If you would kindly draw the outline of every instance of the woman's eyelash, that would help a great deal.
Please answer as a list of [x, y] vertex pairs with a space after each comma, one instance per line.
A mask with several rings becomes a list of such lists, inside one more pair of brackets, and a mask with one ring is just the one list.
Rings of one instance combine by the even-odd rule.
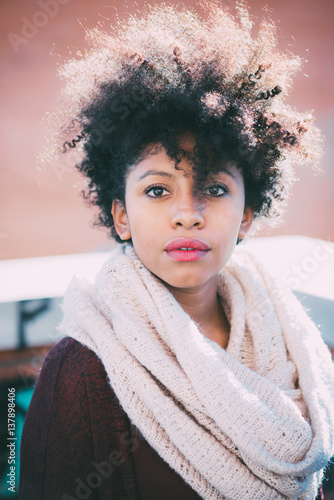
[[163, 196], [164, 192], [163, 194], [164, 191], [168, 193], [168, 190], [164, 187], [160, 185], [152, 185], [154, 186], [149, 186], [149, 187], [145, 189], [144, 193], [149, 196], [154, 197], [159, 197]]
[[[212, 197], [220, 197], [226, 195], [229, 191], [226, 185], [222, 184], [215, 184], [208, 186], [204, 189], [204, 193]], [[168, 193], [169, 193], [168, 189], [161, 185], [153, 185], [148, 187], [144, 190], [145, 195], [155, 198], [161, 197]]]
[[215, 197], [219, 197], [228, 194], [229, 190], [226, 185], [222, 184], [214, 184], [209, 186], [208, 185], [205, 189], [205, 192], [211, 196]]

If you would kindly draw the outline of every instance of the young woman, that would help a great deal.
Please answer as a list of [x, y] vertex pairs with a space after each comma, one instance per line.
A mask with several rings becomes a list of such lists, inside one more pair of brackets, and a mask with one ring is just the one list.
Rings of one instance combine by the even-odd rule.
[[334, 450], [333, 365], [319, 333], [290, 292], [282, 291], [256, 260], [238, 245], [256, 220], [277, 215], [293, 178], [289, 166], [293, 162], [317, 161], [321, 138], [310, 115], [299, 114], [283, 102], [301, 60], [276, 50], [275, 27], [268, 19], [262, 23], [257, 37], [251, 39], [251, 24], [246, 7], [237, 6], [237, 19], [213, 2], [206, 6], [206, 20], [201, 20], [193, 11], [166, 6], [149, 8], [145, 15], [120, 23], [109, 36], [95, 30], [88, 35], [95, 47], [81, 59], [69, 61], [61, 71], [68, 81], [65, 93], [69, 103], [60, 115], [66, 124], [58, 137], [65, 152], [76, 147], [82, 156], [77, 166], [88, 179], [87, 195], [100, 209], [100, 221], [121, 244], [112, 254], [92, 284], [75, 278], [64, 298], [64, 319], [59, 329], [66, 335], [47, 355], [27, 416], [22, 441], [20, 496], [21, 500], [126, 499], [158, 500], [213, 499], [315, 499], [324, 467]]

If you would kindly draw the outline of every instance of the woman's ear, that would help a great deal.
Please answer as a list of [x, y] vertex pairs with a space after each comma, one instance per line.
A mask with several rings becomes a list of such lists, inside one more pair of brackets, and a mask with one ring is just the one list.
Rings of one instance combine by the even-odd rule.
[[252, 208], [248, 207], [246, 207], [244, 211], [242, 219], [239, 230], [238, 238], [240, 239], [244, 239], [250, 228], [252, 224], [254, 216], [254, 212]]
[[119, 237], [123, 240], [127, 240], [131, 238], [131, 235], [129, 223], [125, 207], [119, 200], [113, 200], [111, 212], [114, 220], [115, 229]]

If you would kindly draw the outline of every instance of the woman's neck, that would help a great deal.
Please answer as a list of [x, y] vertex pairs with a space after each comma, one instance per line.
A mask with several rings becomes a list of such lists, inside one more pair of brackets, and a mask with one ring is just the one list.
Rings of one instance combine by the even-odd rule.
[[198, 288], [184, 289], [174, 288], [166, 284], [167, 287], [182, 308], [192, 319], [198, 326], [202, 334], [219, 344], [222, 348], [226, 348], [228, 343], [230, 327], [217, 293], [217, 282], [209, 282], [203, 286]]

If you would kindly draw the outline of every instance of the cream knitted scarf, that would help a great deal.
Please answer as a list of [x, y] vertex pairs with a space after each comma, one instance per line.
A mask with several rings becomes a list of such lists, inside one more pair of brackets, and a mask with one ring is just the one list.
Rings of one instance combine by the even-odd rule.
[[142, 265], [130, 244], [116, 249], [97, 276], [95, 286], [74, 278], [64, 298], [64, 319], [60, 327], [62, 332], [76, 339], [94, 351], [102, 361], [116, 395], [130, 419], [160, 456], [204, 499], [267, 500], [288, 498], [299, 499], [313, 499], [316, 495], [323, 468], [334, 451], [334, 373], [330, 355], [317, 330], [293, 295], [282, 294], [275, 281], [265, 273], [254, 258], [239, 248], [220, 274], [218, 291], [231, 327], [229, 346], [224, 350], [201, 334], [198, 327], [182, 309], [164, 285]]

